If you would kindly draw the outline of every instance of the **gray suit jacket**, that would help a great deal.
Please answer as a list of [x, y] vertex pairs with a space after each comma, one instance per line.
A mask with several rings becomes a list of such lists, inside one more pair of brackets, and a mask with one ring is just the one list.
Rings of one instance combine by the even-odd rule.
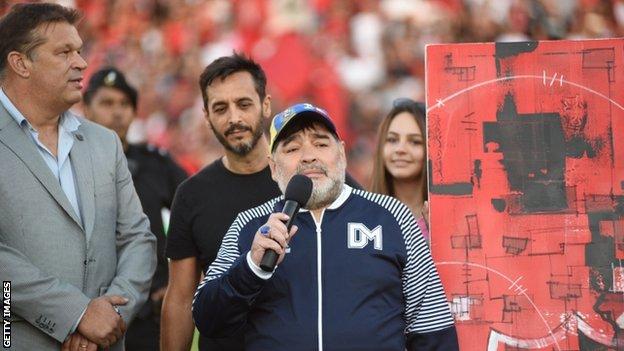
[[[59, 350], [60, 346], [91, 299], [103, 295], [121, 295], [129, 299], [128, 305], [119, 308], [127, 324], [146, 300], [156, 262], [156, 241], [135, 191], [120, 141], [114, 132], [83, 119], [79, 128], [74, 134], [76, 138], [70, 154], [84, 226], [78, 218], [58, 182], [29, 138], [0, 104], [0, 279], [11, 283], [12, 350]], [[123, 351], [123, 340], [110, 349]]]

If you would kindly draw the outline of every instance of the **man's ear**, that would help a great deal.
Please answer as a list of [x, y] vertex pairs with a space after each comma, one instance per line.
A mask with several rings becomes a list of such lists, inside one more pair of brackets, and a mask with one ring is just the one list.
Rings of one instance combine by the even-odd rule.
[[7, 68], [13, 71], [14, 73], [22, 78], [26, 78], [30, 77], [30, 70], [32, 66], [32, 63], [25, 54], [15, 51], [11, 51], [7, 56]]
[[262, 114], [264, 118], [271, 118], [271, 95], [266, 95], [262, 102]]
[[339, 147], [342, 159], [346, 161], [346, 153], [345, 142], [341, 140], [339, 143]]

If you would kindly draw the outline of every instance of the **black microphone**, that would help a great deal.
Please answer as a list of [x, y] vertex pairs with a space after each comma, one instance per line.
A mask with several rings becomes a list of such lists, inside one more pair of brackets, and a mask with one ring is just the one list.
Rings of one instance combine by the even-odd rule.
[[[297, 174], [293, 176], [286, 187], [285, 196], [285, 203], [282, 212], [288, 215], [289, 219], [286, 223], [287, 231], [290, 232], [291, 227], [300, 208], [306, 204], [311, 196], [313, 185], [312, 181], [306, 176]], [[278, 254], [273, 250], [269, 249], [265, 251], [260, 264], [261, 269], [267, 272], [272, 272], [276, 265], [278, 258]]]

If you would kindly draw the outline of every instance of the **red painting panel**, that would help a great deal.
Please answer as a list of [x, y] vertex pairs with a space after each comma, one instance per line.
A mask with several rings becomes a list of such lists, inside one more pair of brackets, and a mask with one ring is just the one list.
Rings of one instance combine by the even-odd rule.
[[435, 45], [428, 46], [426, 60], [432, 249], [457, 326], [462, 350], [624, 350], [624, 134], [624, 40], [603, 40]]

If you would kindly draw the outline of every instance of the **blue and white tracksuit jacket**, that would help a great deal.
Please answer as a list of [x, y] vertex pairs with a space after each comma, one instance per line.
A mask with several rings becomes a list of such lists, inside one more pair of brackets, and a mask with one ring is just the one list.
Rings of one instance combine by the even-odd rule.
[[301, 210], [294, 222], [300, 229], [291, 240], [285, 258], [272, 274], [262, 277], [248, 255], [255, 233], [267, 220], [269, 215], [282, 209], [284, 197], [276, 198], [239, 214], [225, 236], [216, 259], [209, 267], [204, 280], [200, 283], [193, 302], [193, 318], [201, 334], [212, 337], [227, 336], [240, 329], [244, 330], [246, 350], [376, 350], [458, 350], [457, 341], [452, 318], [438, 274], [416, 221], [407, 207], [394, 198], [353, 189], [345, 185], [341, 195], [323, 213], [317, 224], [309, 211]]

